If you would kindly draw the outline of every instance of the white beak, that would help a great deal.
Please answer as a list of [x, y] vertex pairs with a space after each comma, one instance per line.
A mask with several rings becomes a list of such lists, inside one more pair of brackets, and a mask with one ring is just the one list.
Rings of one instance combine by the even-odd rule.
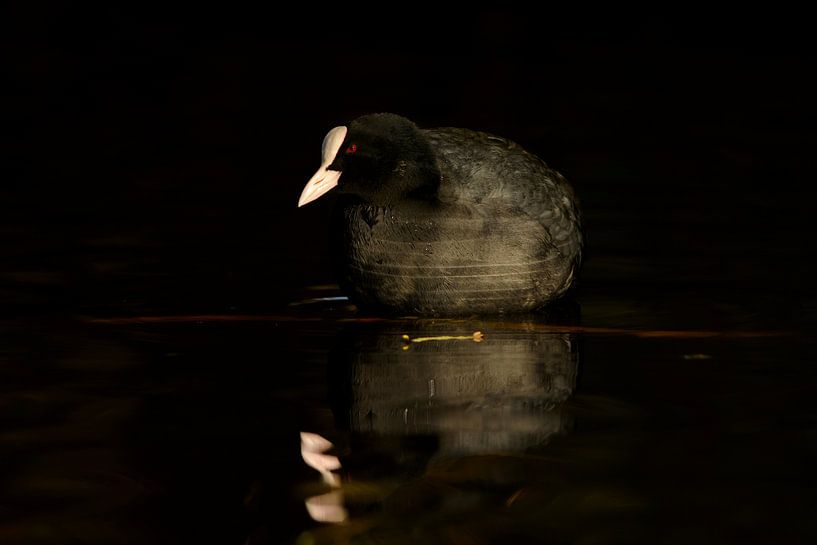
[[310, 178], [303, 190], [298, 203], [298, 208], [317, 199], [335, 187], [338, 183], [341, 173], [340, 171], [328, 170], [326, 169], [334, 160], [345, 138], [347, 131], [346, 126], [338, 126], [329, 131], [324, 139], [322, 147], [322, 160], [321, 165], [317, 172]]

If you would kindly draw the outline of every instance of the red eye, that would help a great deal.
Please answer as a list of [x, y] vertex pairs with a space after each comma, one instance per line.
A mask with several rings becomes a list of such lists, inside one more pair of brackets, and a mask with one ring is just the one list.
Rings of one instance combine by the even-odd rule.
[[346, 153], [349, 154], [353, 154], [357, 152], [357, 148], [356, 144], [352, 144], [346, 149]]

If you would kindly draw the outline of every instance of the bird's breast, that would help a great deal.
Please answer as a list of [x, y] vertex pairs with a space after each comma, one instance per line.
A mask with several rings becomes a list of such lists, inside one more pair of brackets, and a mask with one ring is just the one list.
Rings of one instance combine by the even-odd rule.
[[383, 208], [360, 204], [345, 206], [337, 217], [335, 228], [340, 238], [337, 259], [342, 282], [358, 303], [410, 313], [433, 313], [451, 314], [477, 312], [514, 312], [535, 309], [567, 287], [573, 264], [559, 250], [541, 224], [519, 211], [454, 205], [433, 206], [421, 203], [408, 203], [399, 207]]

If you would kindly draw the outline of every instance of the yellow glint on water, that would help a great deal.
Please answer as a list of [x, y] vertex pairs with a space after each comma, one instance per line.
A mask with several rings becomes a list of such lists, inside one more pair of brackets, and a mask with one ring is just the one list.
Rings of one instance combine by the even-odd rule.
[[419, 337], [412, 338], [406, 334], [402, 335], [402, 339], [407, 342], [418, 343], [432, 341], [466, 340], [470, 340], [476, 342], [481, 342], [484, 337], [483, 333], [480, 331], [475, 331], [472, 335], [466, 336], [441, 336]]

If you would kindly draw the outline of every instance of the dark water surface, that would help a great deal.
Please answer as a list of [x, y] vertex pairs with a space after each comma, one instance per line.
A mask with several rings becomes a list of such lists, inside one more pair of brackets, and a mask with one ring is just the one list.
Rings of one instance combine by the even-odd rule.
[[[269, 307], [275, 312], [222, 311], [189, 315], [172, 308], [139, 314], [125, 303], [75, 313], [45, 312], [3, 321], [0, 409], [3, 499], [0, 505], [0, 539], [4, 543], [650, 543], [808, 543], [817, 537], [817, 480], [813, 466], [817, 448], [817, 371], [806, 311], [785, 313], [784, 302], [744, 301], [741, 284], [713, 287], [687, 270], [657, 282], [648, 261], [607, 259], [602, 254], [588, 262], [584, 289], [576, 300], [544, 315], [512, 318], [384, 319], [354, 312], [331, 284], [290, 290], [292, 304]], [[319, 435], [334, 446], [326, 449], [303, 447], [301, 432]], [[656, 296], [660, 281], [672, 288]], [[635, 282], [622, 281], [622, 267]]]

